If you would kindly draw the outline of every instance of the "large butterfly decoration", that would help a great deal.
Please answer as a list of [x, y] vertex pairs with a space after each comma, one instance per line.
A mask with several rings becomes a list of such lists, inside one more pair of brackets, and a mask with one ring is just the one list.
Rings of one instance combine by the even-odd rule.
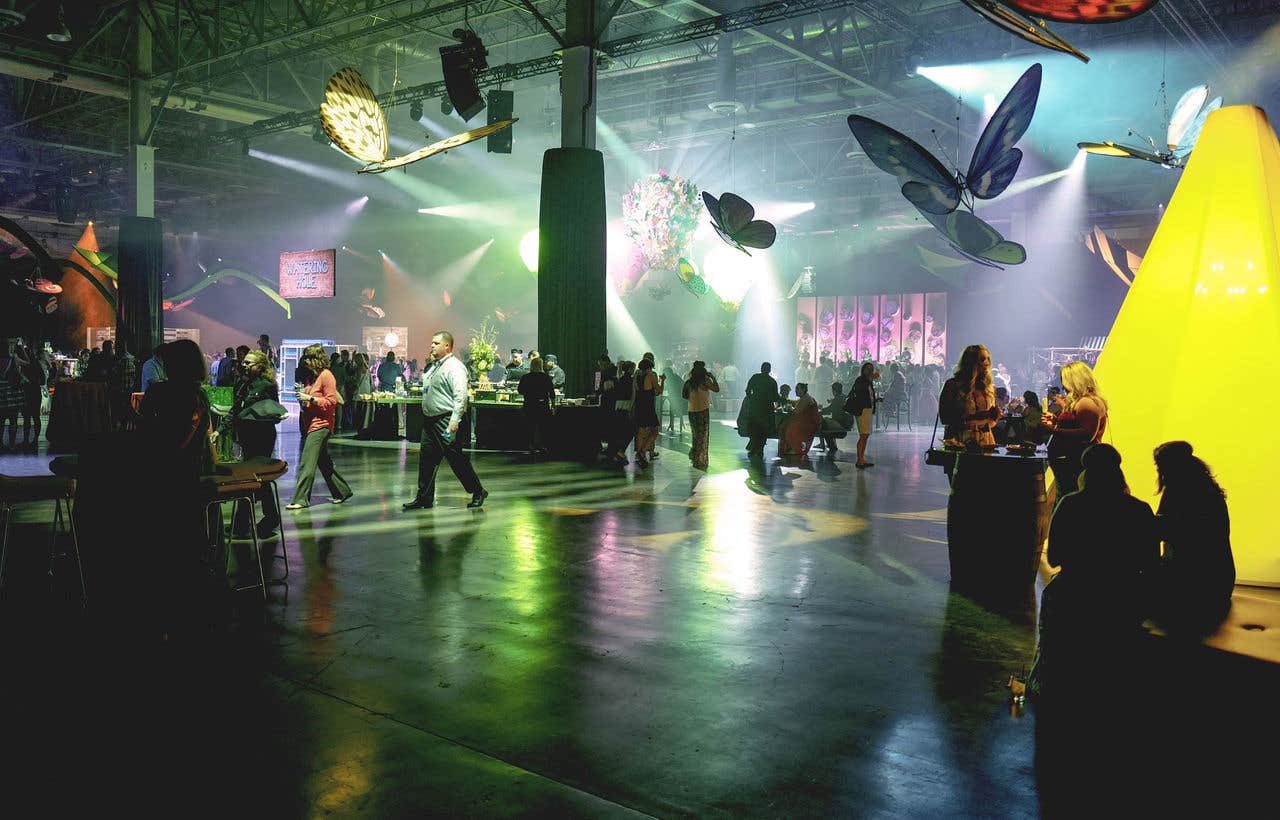
[[767, 249], [775, 243], [777, 232], [775, 226], [766, 221], [754, 219], [755, 213], [753, 206], [744, 199], [732, 193], [725, 193], [718, 199], [708, 192], [702, 191], [702, 198], [711, 218], [712, 225], [718, 235], [728, 244], [750, 255], [746, 248]]
[[[997, 108], [979, 138], [966, 174], [953, 173], [928, 151], [909, 137], [874, 120], [857, 115], [849, 115], [847, 124], [873, 164], [903, 181], [901, 192], [965, 257], [991, 267], [1025, 262], [1025, 250], [1015, 243], [1008, 242], [991, 226], [971, 213], [975, 199], [992, 199], [1005, 191], [1016, 175], [1023, 155], [1014, 145], [1027, 130], [1034, 114], [1041, 82], [1042, 66], [1037, 62], [1025, 71]], [[963, 205], [968, 211], [956, 210]]]
[[349, 156], [366, 163], [357, 173], [381, 173], [391, 169], [404, 166], [496, 133], [513, 125], [517, 118], [503, 120], [449, 137], [395, 158], [388, 158], [389, 137], [386, 117], [370, 87], [361, 74], [354, 68], [346, 67], [334, 74], [326, 84], [324, 101], [320, 105], [321, 124], [330, 141]]
[[709, 292], [709, 287], [691, 262], [684, 258], [679, 258], [676, 273], [683, 286], [696, 297], [701, 297]]
[[1159, 0], [961, 0], [971, 9], [1001, 28], [1027, 41], [1045, 48], [1072, 55], [1085, 62], [1090, 58], [1047, 27], [1045, 20], [1069, 23], [1114, 23], [1140, 15], [1154, 6]]
[[[1205, 105], [1209, 92], [1208, 86], [1200, 85], [1187, 90], [1178, 101], [1166, 129], [1165, 147], [1161, 147], [1151, 137], [1145, 137], [1149, 148], [1137, 148], [1108, 141], [1100, 142], [1080, 142], [1077, 147], [1093, 154], [1139, 159], [1162, 165], [1167, 168], [1183, 167], [1192, 152], [1209, 114], [1221, 107], [1223, 100], [1219, 96]], [[1129, 135], [1137, 135], [1131, 130]]]

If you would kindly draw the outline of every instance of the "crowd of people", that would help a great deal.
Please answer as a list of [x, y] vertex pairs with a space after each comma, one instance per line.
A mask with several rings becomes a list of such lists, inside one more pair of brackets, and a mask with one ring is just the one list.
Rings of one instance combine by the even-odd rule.
[[[1048, 534], [1047, 561], [1060, 570], [1044, 591], [1037, 659], [1030, 683], [1035, 692], [1065, 689], [1086, 656], [1109, 652], [1120, 658], [1143, 620], [1152, 617], [1172, 632], [1200, 635], [1215, 628], [1227, 614], [1235, 578], [1225, 494], [1189, 442], [1162, 443], [1154, 452], [1160, 498], [1157, 511], [1130, 495], [1118, 451], [1104, 442], [1110, 409], [1088, 364], [1074, 361], [1060, 370], [1061, 389], [1050, 387], [1043, 401], [1031, 390], [1014, 399], [996, 377], [990, 353], [982, 344], [965, 348], [954, 371], [933, 394], [945, 441], [982, 450], [1004, 441], [1047, 442], [1057, 499]], [[118, 462], [122, 453], [164, 476], [162, 524], [179, 538], [207, 548], [210, 529], [197, 484], [215, 471], [217, 437], [233, 436], [246, 460], [275, 455], [278, 424], [288, 415], [278, 396], [275, 353], [265, 333], [254, 348], [245, 344], [208, 358], [193, 340], [162, 343], [138, 366], [133, 356], [109, 342], [86, 356], [77, 378], [106, 381], [119, 396], [144, 393], [129, 425], [133, 439], [108, 457]], [[599, 357], [596, 395], [605, 418], [602, 453], [618, 465], [628, 464], [628, 448], [641, 469], [659, 457], [658, 435], [690, 427], [689, 457], [694, 469], [707, 470], [711, 408], [715, 397], [729, 391], [728, 367], [719, 376], [701, 359], [682, 369], [647, 352], [636, 361]], [[777, 436], [780, 456], [805, 456], [814, 445], [834, 454], [841, 432], [857, 432], [856, 467], [874, 467], [866, 452], [882, 390], [897, 397], [914, 389], [907, 371], [897, 363], [863, 362], [849, 383], [833, 378], [821, 404], [806, 381], [779, 386], [767, 361], [746, 381], [738, 424], [750, 457], [760, 457], [767, 439]], [[304, 350], [296, 373], [301, 440], [291, 512], [309, 507], [317, 470], [327, 486], [331, 503], [343, 504], [355, 495], [328, 452], [354, 396], [406, 372], [390, 353], [372, 374], [365, 353], [328, 353], [317, 343]], [[438, 466], [446, 460], [476, 508], [489, 496], [459, 441], [472, 376], [453, 350], [453, 336], [436, 332], [422, 377], [424, 426], [417, 490], [405, 511], [434, 507]], [[49, 351], [11, 339], [0, 361], [0, 420], [8, 425], [8, 449], [14, 448], [18, 413], [39, 433], [39, 405], [52, 370]], [[534, 353], [503, 372], [522, 395], [536, 450], [545, 449], [545, 425], [556, 405], [556, 361]], [[106, 450], [89, 448], [86, 459], [86, 488], [101, 491], [106, 501], [86, 504], [82, 515], [111, 515]], [[261, 520], [231, 522], [234, 536], [253, 528], [260, 539], [277, 537], [281, 518], [270, 492], [260, 491]], [[232, 387], [233, 406], [220, 424], [211, 411], [206, 386]], [[158, 557], [160, 564], [180, 574], [192, 572], [197, 551]]]
[[1099, 676], [1098, 669], [1122, 666], [1134, 650], [1142, 623], [1149, 618], [1173, 635], [1199, 638], [1217, 628], [1229, 612], [1235, 579], [1226, 496], [1208, 466], [1185, 440], [1162, 443], [1153, 452], [1160, 498], [1157, 511], [1131, 495], [1118, 450], [1104, 442], [1110, 409], [1087, 362], [1073, 361], [1060, 368], [1061, 390], [1051, 389], [1043, 405], [1035, 393], [1027, 390], [1018, 404], [994, 380], [990, 352], [980, 344], [965, 348], [957, 367], [940, 392], [938, 404], [947, 442], [979, 450], [996, 446], [999, 422], [1017, 420], [1004, 435], [1032, 442], [1046, 441], [1055, 497], [1047, 540], [1046, 562], [1058, 571], [1043, 590], [1037, 652], [1027, 688], [1036, 697], [1053, 699], [1081, 694], [1105, 696], [1112, 685]]

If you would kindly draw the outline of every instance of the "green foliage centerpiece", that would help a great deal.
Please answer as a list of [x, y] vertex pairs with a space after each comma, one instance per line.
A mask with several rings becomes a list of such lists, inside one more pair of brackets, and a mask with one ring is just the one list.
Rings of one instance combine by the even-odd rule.
[[486, 318], [478, 330], [472, 330], [470, 343], [467, 349], [465, 360], [469, 370], [471, 380], [487, 386], [488, 376], [498, 361], [499, 357], [497, 345], [498, 339], [498, 331]]

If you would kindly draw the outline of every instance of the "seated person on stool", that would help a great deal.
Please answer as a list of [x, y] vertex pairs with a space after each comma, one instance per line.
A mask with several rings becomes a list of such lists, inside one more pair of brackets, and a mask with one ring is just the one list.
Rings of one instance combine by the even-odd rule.
[[846, 432], [853, 418], [844, 409], [846, 398], [843, 392], [843, 384], [835, 381], [831, 386], [832, 397], [822, 409], [822, 425], [820, 432], [823, 447], [829, 452], [834, 452], [838, 450], [833, 432]]

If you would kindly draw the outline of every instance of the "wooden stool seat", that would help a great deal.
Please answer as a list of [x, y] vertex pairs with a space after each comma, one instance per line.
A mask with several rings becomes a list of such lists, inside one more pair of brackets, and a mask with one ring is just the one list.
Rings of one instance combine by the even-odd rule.
[[0, 475], [0, 503], [10, 504], [24, 502], [68, 499], [74, 496], [75, 489], [75, 479], [55, 475], [45, 476], [29, 476], [15, 477]]

